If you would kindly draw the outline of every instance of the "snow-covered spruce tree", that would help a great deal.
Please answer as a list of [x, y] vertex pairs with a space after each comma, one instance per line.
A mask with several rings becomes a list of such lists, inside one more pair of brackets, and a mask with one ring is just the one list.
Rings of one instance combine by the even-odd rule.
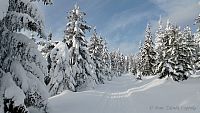
[[106, 76], [107, 80], [112, 80], [113, 74], [111, 70], [111, 60], [110, 55], [107, 48], [107, 44], [105, 40], [104, 39], [103, 49], [102, 58], [104, 69], [103, 73], [104, 72], [103, 74]]
[[68, 48], [66, 44], [62, 42], [58, 42], [60, 43], [56, 44], [54, 48], [50, 51], [48, 56], [47, 59], [48, 60], [50, 61], [49, 76], [50, 80], [48, 85], [49, 89], [49, 91], [52, 96], [57, 94], [65, 90], [68, 90], [75, 91], [75, 87], [76, 85], [72, 72], [71, 68], [69, 64], [69, 52]]
[[69, 51], [67, 46], [66, 43], [65, 43], [58, 41], [52, 41], [52, 37], [53, 37], [52, 33], [50, 32], [48, 36], [47, 40], [42, 40], [38, 42], [38, 48], [46, 59], [48, 63], [47, 68], [48, 66], [48, 76], [45, 77], [45, 82], [48, 87], [49, 93], [50, 91], [51, 96], [55, 95], [65, 90], [68, 90], [75, 91], [75, 82], [73, 77], [72, 76], [72, 72], [71, 68], [69, 64]]
[[57, 42], [52, 41], [52, 36], [53, 36], [51, 32], [50, 32], [47, 38], [45, 39], [41, 39], [41, 40], [37, 42], [38, 48], [38, 49], [42, 54], [45, 58], [47, 58], [50, 52], [55, 46]]
[[130, 55], [128, 58], [128, 62], [127, 60], [128, 64], [128, 72], [134, 73], [132, 74], [135, 75], [137, 74], [137, 68], [136, 57], [134, 55]]
[[111, 69], [115, 76], [121, 76], [123, 72], [124, 74], [125, 71], [125, 56], [121, 53], [120, 52], [119, 48], [118, 50], [110, 53], [111, 61]]
[[191, 29], [189, 26], [186, 26], [183, 31], [182, 34], [182, 36], [180, 37], [182, 37], [179, 42], [181, 42], [181, 46], [180, 50], [181, 48], [180, 52], [182, 53], [179, 54], [181, 58], [182, 61], [179, 62], [181, 62], [183, 66], [183, 70], [185, 75], [188, 76], [193, 73], [193, 72], [195, 68], [196, 56], [196, 44], [194, 39], [194, 35], [193, 37]]
[[[157, 54], [156, 55], [156, 69], [159, 65], [161, 61], [162, 62], [164, 60], [162, 56], [163, 56], [162, 53], [162, 52], [164, 45], [162, 44], [165, 44], [161, 41], [164, 41], [164, 33], [165, 35], [164, 31], [165, 31], [163, 28], [161, 15], [160, 18], [158, 22], [158, 29], [155, 34], [155, 50]], [[157, 70], [155, 70], [155, 75], [157, 72]]]
[[193, 69], [193, 63], [194, 57], [193, 59], [194, 51], [194, 46], [192, 42], [192, 38], [190, 29], [188, 28], [190, 27], [186, 27], [186, 29], [184, 29], [184, 32], [181, 32], [179, 27], [175, 27], [172, 32], [172, 36], [170, 42], [171, 50], [168, 50], [169, 54], [171, 54], [171, 58], [169, 60], [170, 63], [172, 68], [174, 71], [170, 73], [173, 79], [173, 80], [178, 81], [182, 80], [186, 80]]
[[51, 66], [52, 68], [51, 64], [52, 62], [50, 56], [52, 50], [56, 45], [58, 42], [54, 41], [52, 41], [53, 34], [50, 32], [47, 38], [48, 39], [44, 39], [37, 42], [38, 48], [38, 49], [41, 53], [43, 56], [47, 61], [48, 74], [49, 75], [45, 76], [45, 84], [48, 85], [50, 81], [50, 77], [51, 79], [50, 75], [49, 77]]
[[129, 63], [129, 58], [130, 57], [126, 56], [124, 58], [124, 73], [128, 73], [129, 71], [129, 67], [130, 61]]
[[[45, 86], [44, 82], [44, 78], [47, 74], [47, 64], [45, 60], [37, 49], [37, 45], [30, 39], [26, 36], [20, 33], [16, 33], [23, 29], [33, 31], [37, 33], [41, 37], [45, 37], [44, 30], [43, 21], [40, 17], [37, 7], [32, 3], [37, 0], [29, 0], [9, 0], [8, 3], [9, 3], [8, 10], [5, 17], [0, 21], [0, 81], [0, 113], [26, 113], [30, 111], [27, 108], [31, 107], [45, 112], [47, 108], [48, 93]], [[49, 4], [49, 1], [43, 0], [44, 4]]]
[[142, 73], [144, 69], [143, 66], [143, 61], [145, 60], [142, 60], [142, 56], [143, 48], [141, 40], [140, 43], [139, 51], [136, 56], [136, 62], [137, 72], [136, 70], [137, 79], [141, 80], [141, 76], [142, 74], [141, 71]]
[[176, 27], [170, 24], [169, 20], [167, 23], [167, 25], [165, 30], [165, 34], [163, 39], [162, 55], [163, 60], [161, 61], [160, 62], [157, 68], [158, 70], [159, 76], [160, 74], [159, 78], [163, 78], [167, 76], [172, 78], [172, 79], [176, 81], [185, 80], [188, 78], [188, 75], [193, 68], [193, 60], [192, 62], [193, 57], [193, 53], [192, 51], [194, 50], [193, 47], [191, 36], [187, 29], [185, 29], [185, 33], [183, 33], [181, 32], [179, 27]]
[[119, 69], [121, 74], [124, 73], [125, 73], [125, 56], [121, 53], [119, 57]]
[[170, 20], [167, 20], [167, 24], [165, 29], [164, 34], [161, 38], [160, 36], [160, 44], [159, 49], [160, 47], [160, 52], [157, 54], [159, 54], [157, 59], [159, 60], [158, 65], [157, 63], [156, 71], [159, 75], [159, 78], [163, 78], [167, 76], [170, 77], [172, 72], [173, 75], [174, 69], [173, 71], [172, 65], [169, 59], [171, 58], [171, 50], [172, 48], [170, 43], [171, 43], [174, 36], [173, 27], [169, 21]]
[[146, 29], [145, 41], [142, 49], [141, 56], [142, 67], [143, 69], [141, 70], [141, 74], [144, 76], [154, 75], [155, 65], [156, 61], [155, 63], [156, 59], [155, 61], [156, 56], [156, 52], [154, 50], [153, 44], [151, 30], [150, 31], [150, 26], [148, 23]]
[[164, 36], [164, 31], [162, 23], [162, 19], [160, 15], [160, 18], [158, 22], [158, 29], [155, 34], [155, 49], [158, 53], [162, 50], [159, 49], [162, 47], [162, 40]]
[[90, 86], [91, 87], [97, 83], [98, 83], [98, 81], [93, 68], [94, 64], [94, 63], [89, 54], [87, 47], [87, 41], [85, 38], [85, 32], [88, 30], [90, 30], [90, 26], [87, 25], [85, 19], [84, 21], [84, 16], [87, 15], [83, 12], [81, 12], [79, 6], [76, 4], [74, 8], [68, 14], [68, 21], [65, 32], [65, 36], [63, 42], [65, 42], [67, 45], [69, 49], [69, 53], [70, 65], [72, 69], [74, 79], [75, 79], [76, 84], [75, 88], [77, 89], [75, 90], [84, 90], [82, 89]]
[[195, 34], [195, 39], [199, 45], [200, 41], [200, 13], [199, 15], [196, 19], [195, 17], [195, 23], [197, 26], [197, 30]]
[[99, 84], [100, 83], [104, 83], [105, 78], [104, 75], [104, 71], [103, 73], [104, 69], [102, 56], [103, 50], [103, 41], [102, 37], [97, 35], [96, 29], [94, 29], [94, 32], [90, 39], [90, 42], [88, 48], [90, 54], [92, 59], [93, 59], [95, 66], [95, 73], [98, 79]]
[[112, 52], [109, 54], [111, 61], [111, 66], [110, 64], [111, 71], [112, 71], [115, 76], [116, 74], [116, 70], [117, 72], [116, 65], [115, 54], [116, 53]]
[[196, 45], [196, 59], [195, 63], [196, 67], [195, 66], [196, 70], [200, 70], [200, 13], [199, 16], [195, 19], [195, 23], [197, 26], [198, 27], [196, 33], [195, 32], [194, 37]]
[[118, 59], [117, 52], [115, 51], [110, 53], [111, 61], [111, 70], [115, 76], [119, 76], [118, 70], [119, 72], [118, 67]]

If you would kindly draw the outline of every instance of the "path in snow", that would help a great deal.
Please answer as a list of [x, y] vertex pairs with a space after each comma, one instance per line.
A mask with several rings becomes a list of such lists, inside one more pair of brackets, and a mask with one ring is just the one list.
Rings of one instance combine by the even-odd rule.
[[134, 77], [127, 74], [122, 77], [116, 78], [112, 81], [110, 81], [105, 84], [97, 86], [94, 90], [92, 90], [81, 92], [75, 92], [77, 93], [66, 91], [58, 95], [50, 98], [49, 100], [51, 109], [50, 108], [51, 113], [162, 113], [200, 113], [200, 105], [199, 107], [200, 99], [200, 80], [193, 79], [185, 82], [179, 83], [174, 82], [170, 80], [167, 81], [165, 80], [156, 79], [156, 77], [149, 77], [142, 81], [137, 81]]

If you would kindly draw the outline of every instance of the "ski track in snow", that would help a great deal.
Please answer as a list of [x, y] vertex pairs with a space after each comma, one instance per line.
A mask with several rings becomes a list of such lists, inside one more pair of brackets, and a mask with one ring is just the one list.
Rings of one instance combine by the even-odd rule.
[[[153, 105], [157, 106], [166, 107], [167, 105], [171, 106], [176, 105], [184, 106], [188, 105], [192, 105], [200, 102], [200, 96], [196, 96], [200, 94], [200, 86], [198, 91], [196, 88], [190, 90], [196, 93], [191, 96], [197, 97], [197, 100], [194, 101], [194, 98], [190, 97], [191, 92], [180, 90], [180, 93], [186, 94], [185, 95], [177, 97], [174, 99], [170, 99], [172, 96], [177, 95], [177, 92], [171, 92], [169, 94], [165, 94], [165, 89], [166, 91], [170, 88], [175, 89], [172, 91], [175, 91], [180, 88], [181, 89], [187, 88], [187, 84], [182, 84], [176, 83], [170, 80], [167, 81], [164, 79], [161, 80], [156, 77], [152, 77], [146, 78], [142, 81], [138, 81], [132, 76], [127, 74], [121, 77], [117, 78], [115, 77], [113, 81], [109, 81], [102, 85], [97, 86], [94, 90], [85, 91], [81, 92], [74, 92], [66, 91], [60, 94], [49, 99], [50, 107], [50, 113], [162, 113], [200, 113], [200, 106], [195, 110], [173, 110], [161, 109], [163, 110], [157, 109], [149, 110], [149, 106], [153, 106]], [[196, 83], [192, 84], [191, 85], [189, 81], [190, 87], [196, 86]], [[163, 87], [164, 88], [163, 92], [159, 90]], [[172, 104], [168, 104], [173, 100]], [[193, 100], [193, 103], [189, 102]]]

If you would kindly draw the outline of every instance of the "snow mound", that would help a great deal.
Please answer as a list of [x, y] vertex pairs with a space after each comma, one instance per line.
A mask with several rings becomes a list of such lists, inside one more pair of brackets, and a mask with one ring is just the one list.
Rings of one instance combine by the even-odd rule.
[[71, 113], [199, 113], [200, 109], [199, 102], [200, 104], [200, 84], [199, 79], [193, 78], [187, 80], [183, 82], [175, 82], [170, 79], [157, 79], [157, 76], [153, 77], [149, 77], [145, 78], [141, 81], [136, 80], [134, 76], [128, 75], [121, 76], [123, 77], [116, 78], [112, 81], [106, 82], [106, 84], [96, 86], [95, 90], [91, 90], [82, 92], [64, 92], [60, 94], [53, 97], [49, 98], [49, 103], [52, 108], [50, 113], [66, 113], [64, 112]]

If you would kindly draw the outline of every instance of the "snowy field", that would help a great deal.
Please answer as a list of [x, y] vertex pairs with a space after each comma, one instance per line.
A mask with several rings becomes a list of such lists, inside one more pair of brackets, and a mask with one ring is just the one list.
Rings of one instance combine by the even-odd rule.
[[77, 93], [66, 91], [56, 96], [49, 98], [49, 104], [51, 108], [49, 113], [200, 113], [200, 78], [189, 78], [188, 80], [181, 82], [175, 82], [170, 79], [157, 79], [157, 77], [149, 77], [143, 78], [143, 81], [136, 81], [135, 77], [127, 74], [120, 77], [116, 78], [112, 81], [107, 82], [103, 85], [98, 85], [95, 89], [87, 91], [81, 92], [75, 92]]

